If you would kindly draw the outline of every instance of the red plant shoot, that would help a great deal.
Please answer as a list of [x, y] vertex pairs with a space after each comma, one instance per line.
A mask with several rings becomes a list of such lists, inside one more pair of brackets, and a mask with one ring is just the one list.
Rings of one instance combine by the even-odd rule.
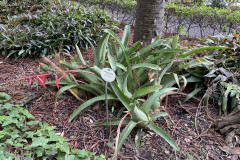
[[[67, 71], [61, 71], [57, 72], [56, 76], [55, 74], [55, 80], [57, 88], [59, 89], [59, 84], [58, 82], [62, 79], [68, 74], [72, 72], [72, 73], [81, 72], [85, 73], [94, 74], [93, 72], [84, 71], [80, 70], [71, 70]], [[29, 83], [31, 86], [32, 80], [33, 78], [37, 78], [38, 82], [39, 80], [40, 85], [41, 85], [46, 88], [45, 84], [44, 83], [44, 82], [46, 78], [46, 76], [54, 74], [52, 73], [47, 73], [49, 74], [44, 74], [29, 76], [25, 77], [25, 79], [29, 79]], [[64, 75], [59, 78], [58, 78], [57, 74], [58, 74], [60, 73], [65, 73]]]

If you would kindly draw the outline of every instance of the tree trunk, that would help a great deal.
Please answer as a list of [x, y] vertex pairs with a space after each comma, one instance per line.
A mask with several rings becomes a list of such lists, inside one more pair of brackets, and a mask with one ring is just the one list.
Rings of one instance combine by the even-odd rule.
[[163, 29], [164, 9], [165, 0], [137, 0], [136, 19], [134, 30], [134, 36], [133, 40], [134, 42], [139, 41], [149, 43], [154, 38], [158, 35], [161, 35]]
[[228, 144], [232, 144], [234, 139], [235, 135], [240, 135], [240, 105], [237, 106], [229, 115], [220, 119], [216, 121], [212, 124], [212, 128], [213, 128], [217, 131], [218, 131], [222, 134], [226, 136], [226, 138], [225, 139]]

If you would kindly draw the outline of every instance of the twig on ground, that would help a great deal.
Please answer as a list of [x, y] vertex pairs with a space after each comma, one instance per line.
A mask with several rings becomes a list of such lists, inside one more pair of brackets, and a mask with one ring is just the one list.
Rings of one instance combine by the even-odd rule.
[[180, 123], [181, 119], [180, 119], [174, 127], [173, 131], [172, 132], [172, 138], [175, 131], [178, 124]]

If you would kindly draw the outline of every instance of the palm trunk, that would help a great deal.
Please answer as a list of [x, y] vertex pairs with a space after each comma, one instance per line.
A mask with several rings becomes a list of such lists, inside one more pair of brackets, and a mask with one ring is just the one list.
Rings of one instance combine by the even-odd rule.
[[158, 35], [161, 35], [163, 29], [164, 9], [165, 0], [137, 0], [136, 19], [134, 30], [134, 37], [133, 41], [136, 42], [136, 41], [140, 41], [148, 43], [154, 38]]

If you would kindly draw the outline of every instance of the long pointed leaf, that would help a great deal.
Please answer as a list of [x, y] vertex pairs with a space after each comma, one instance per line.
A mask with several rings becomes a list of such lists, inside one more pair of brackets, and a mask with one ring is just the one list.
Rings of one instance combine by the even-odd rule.
[[7, 31], [6, 27], [2, 24], [0, 24], [0, 26], [6, 33]]
[[180, 90], [184, 90], [187, 85], [187, 83], [188, 83], [186, 78], [184, 77], [186, 76], [181, 76], [183, 80], [184, 83], [182, 89]]
[[[94, 75], [86, 73], [80, 72], [75, 73], [77, 74], [84, 78], [86, 81], [94, 83], [97, 83], [96, 77], [97, 79], [96, 75]], [[71, 70], [79, 70], [77, 68], [70, 64], [64, 61], [60, 60], [59, 63], [60, 64], [66, 67]]]
[[103, 60], [105, 60], [104, 54], [105, 56], [106, 52], [106, 49], [108, 42], [109, 35], [107, 34], [105, 34], [100, 40], [98, 44], [98, 47], [96, 52], [95, 63], [96, 66], [100, 67], [100, 65]]
[[79, 48], [76, 43], [75, 47], [76, 47], [79, 58], [80, 62], [85, 65], [86, 65], [86, 63]]
[[161, 90], [155, 93], [149, 98], [148, 99], [146, 102], [144, 102], [141, 108], [143, 112], [144, 111], [145, 113], [149, 113], [148, 112], [153, 104], [156, 100], [160, 96], [163, 94], [173, 90], [175, 90], [178, 88], [164, 88], [166, 89], [161, 89]]
[[160, 85], [152, 85], [154, 86], [150, 86], [143, 88], [141, 88], [135, 91], [133, 95], [133, 98], [137, 98], [143, 96], [152, 92], [158, 90], [162, 88]]
[[113, 71], [116, 71], [117, 66], [115, 57], [111, 55], [114, 55], [112, 54], [112, 50], [109, 44], [108, 46], [108, 59], [111, 67]]
[[133, 97], [132, 96], [132, 95], [128, 90], [128, 84], [127, 86], [128, 78], [128, 74], [127, 74], [124, 80], [123, 85], [123, 93], [129, 98]]
[[172, 47], [173, 49], [177, 49], [178, 45], [179, 36], [177, 35], [178, 36], [174, 36], [172, 42]]
[[118, 152], [120, 150], [124, 142], [133, 129], [137, 124], [137, 123], [131, 120], [128, 124], [124, 129], [121, 134], [118, 142]]
[[[183, 53], [187, 51], [186, 49], [162, 49], [160, 50], [156, 50], [155, 52], [151, 52], [143, 54], [140, 55], [139, 53], [134, 55], [130, 60], [130, 62], [133, 62], [137, 60], [142, 58], [149, 57], [151, 55], [158, 56], [159, 54], [160, 58], [159, 56], [158, 60], [163, 57], [169, 54]], [[161, 55], [163, 56], [160, 56]]]
[[94, 55], [95, 57], [96, 55], [96, 51], [94, 45], [92, 43], [87, 37], [83, 36], [83, 37], [90, 45], [93, 51]]
[[155, 113], [150, 115], [151, 119], [156, 119], [160, 117], [166, 116], [169, 115], [165, 112], [157, 112], [159, 113]]
[[8, 36], [3, 33], [1, 33], [2, 35], [3, 36], [12, 43], [14, 43]]
[[127, 72], [127, 68], [123, 65], [119, 63], [117, 63], [117, 67], [118, 67], [125, 71], [126, 72]]
[[135, 42], [130, 48], [126, 50], [126, 54], [129, 56], [133, 54], [138, 48], [141, 44], [141, 42], [137, 41], [139, 42]]
[[180, 90], [180, 85], [178, 75], [175, 73], [173, 73], [174, 78]]
[[167, 71], [172, 65], [172, 63], [169, 63], [163, 70], [160, 75], [158, 81], [159, 84], [161, 84], [161, 81], [163, 77]]
[[161, 70], [161, 68], [157, 65], [149, 63], [139, 63], [141, 64], [136, 64], [132, 66], [132, 70], [139, 68], [147, 68], [155, 70]]
[[172, 146], [172, 147], [178, 151], [181, 149], [177, 146], [177, 144], [172, 140], [173, 139], [169, 136], [161, 129], [151, 121], [147, 126], [158, 134]]
[[128, 68], [129, 69], [127, 81], [127, 87], [129, 92], [132, 93], [133, 93], [133, 80], [134, 82], [133, 75], [133, 71], [132, 66], [129, 65]]
[[[96, 97], [89, 100], [85, 102], [76, 109], [71, 115], [68, 121], [69, 122], [71, 122], [79, 113], [80, 112], [87, 107], [92, 104], [98, 101], [106, 100], [105, 99], [105, 95], [101, 95], [101, 96]], [[115, 96], [111, 95], [107, 95], [107, 96], [110, 101], [110, 99], [114, 100], [112, 99], [117, 99]]]
[[187, 95], [183, 101], [184, 104], [186, 101], [187, 101], [195, 95], [204, 88], [202, 88], [201, 86], [201, 88], [197, 88], [193, 91]]
[[117, 46], [113, 40], [113, 39], [110, 38], [109, 41], [111, 46], [114, 53], [118, 60], [119, 58], [120, 60], [121, 56], [120, 53], [117, 47]]
[[158, 46], [159, 46], [159, 44], [164, 40], [157, 40], [153, 42], [139, 50], [139, 54], [141, 55], [141, 54], [145, 53], [153, 48], [154, 48]]
[[75, 87], [79, 84], [74, 84], [70, 85], [63, 87], [57, 91], [59, 92], [56, 93], [55, 100], [55, 106], [57, 101], [57, 100], [60, 94], [61, 94], [67, 90], [71, 88]]
[[[119, 125], [119, 124], [121, 120], [122, 119], [117, 118], [119, 119], [112, 119], [108, 120], [111, 121], [108, 123], [112, 126], [117, 125]], [[95, 124], [100, 125], [106, 125], [106, 123], [107, 125], [106, 120], [102, 121], [96, 121]], [[130, 120], [130, 118], [125, 118], [122, 124], [125, 125], [127, 125]]]
[[130, 25], [126, 25], [124, 29], [123, 36], [122, 35], [122, 40], [121, 41], [124, 46], [127, 47], [128, 42], [130, 34]]
[[128, 111], [132, 111], [131, 110], [130, 106], [129, 106], [131, 102], [124, 94], [120, 89], [116, 83], [117, 82], [112, 82], [110, 83], [113, 90], [116, 96], [117, 96], [120, 101], [125, 107]]
[[179, 56], [180, 58], [184, 58], [195, 53], [206, 50], [222, 49], [231, 49], [229, 47], [215, 46], [206, 46], [208, 47], [203, 47], [195, 49], [192, 50], [184, 54]]
[[124, 53], [126, 49], [124, 45], [123, 45], [121, 41], [113, 31], [109, 29], [104, 29], [104, 31], [112, 36], [117, 42], [120, 47], [123, 51]]

